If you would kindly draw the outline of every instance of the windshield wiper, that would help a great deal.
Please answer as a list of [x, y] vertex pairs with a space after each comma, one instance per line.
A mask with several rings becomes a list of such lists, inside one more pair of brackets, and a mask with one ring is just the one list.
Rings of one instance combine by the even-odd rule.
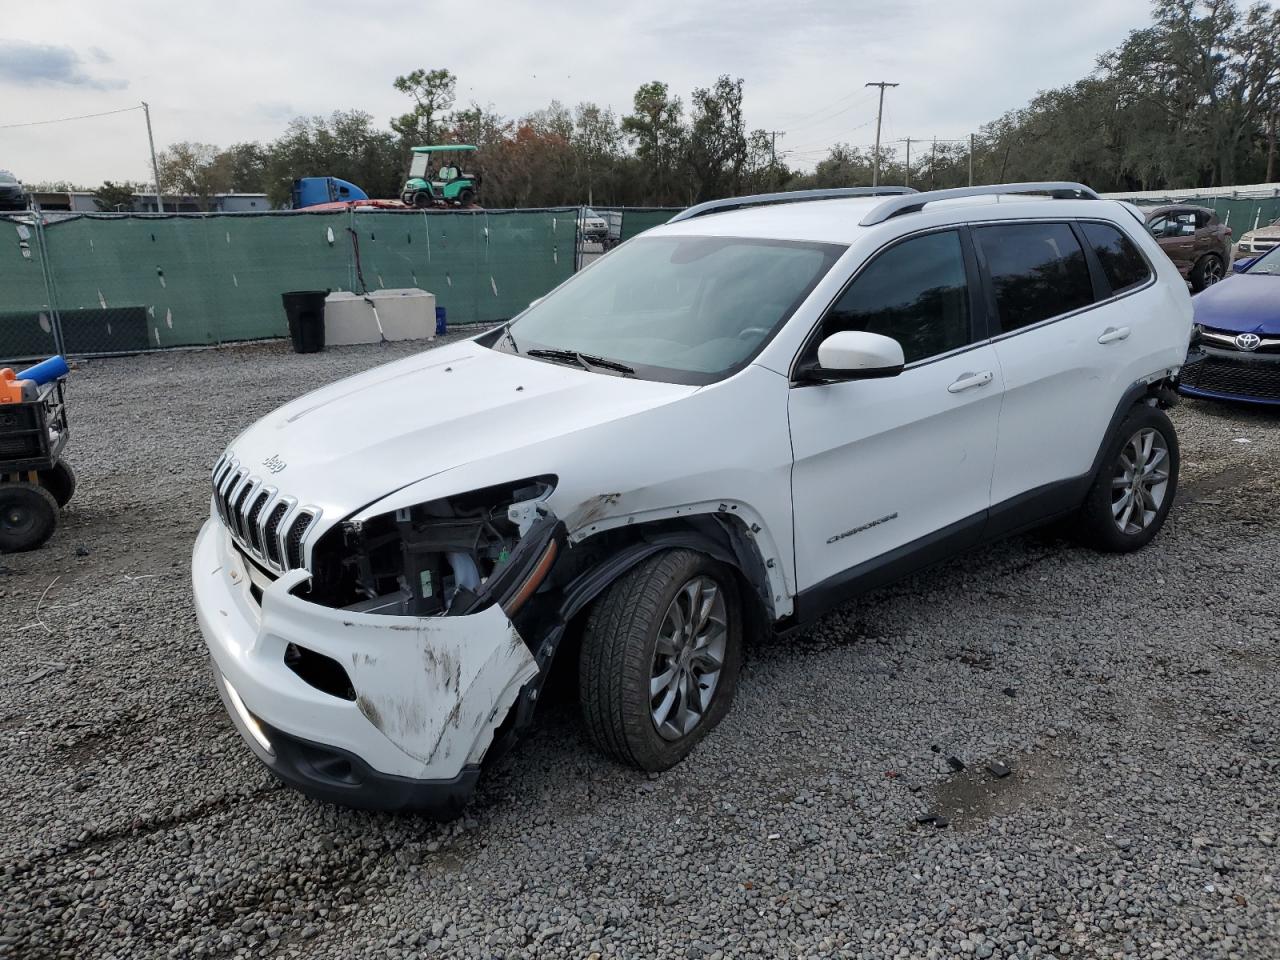
[[527, 356], [561, 362], [573, 363], [589, 371], [594, 367], [616, 371], [625, 375], [634, 375], [634, 368], [618, 361], [565, 349], [533, 348], [524, 352]]
[[560, 349], [538, 348], [531, 348], [524, 352], [526, 356], [563, 363], [568, 363], [580, 366], [584, 369], [590, 370], [590, 365], [579, 355], [573, 351]]
[[635, 371], [633, 367], [619, 361], [593, 355], [577, 353], [579, 360], [584, 361], [590, 365], [616, 371], [626, 375], [634, 375]]

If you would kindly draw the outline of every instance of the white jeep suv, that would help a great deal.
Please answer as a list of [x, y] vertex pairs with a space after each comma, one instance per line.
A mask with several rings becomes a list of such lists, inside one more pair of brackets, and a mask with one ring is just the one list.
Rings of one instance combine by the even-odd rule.
[[193, 566], [195, 604], [225, 705], [252, 750], [281, 778], [320, 798], [355, 806], [455, 814], [470, 794], [482, 765], [527, 724], [556, 656], [577, 672], [586, 731], [604, 752], [651, 772], [675, 765], [728, 712], [749, 631], [800, 628], [843, 600], [962, 550], [1070, 513], [1082, 535], [1104, 550], [1133, 551], [1154, 537], [1174, 501], [1179, 461], [1177, 436], [1162, 409], [1187, 351], [1193, 312], [1186, 285], [1135, 215], [1076, 184], [1024, 184], [933, 192], [845, 190], [741, 198], [696, 206], [601, 258], [504, 326], [337, 382], [288, 404], [239, 435], [214, 468], [213, 514], [197, 538]]

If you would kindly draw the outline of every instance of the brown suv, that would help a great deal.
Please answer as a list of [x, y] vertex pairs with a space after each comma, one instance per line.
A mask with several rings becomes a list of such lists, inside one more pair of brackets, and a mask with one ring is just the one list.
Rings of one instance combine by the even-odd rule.
[[1169, 205], [1153, 208], [1145, 213], [1147, 228], [1184, 277], [1189, 281], [1193, 292], [1198, 292], [1224, 278], [1232, 260], [1232, 229], [1221, 223], [1213, 210], [1199, 206]]

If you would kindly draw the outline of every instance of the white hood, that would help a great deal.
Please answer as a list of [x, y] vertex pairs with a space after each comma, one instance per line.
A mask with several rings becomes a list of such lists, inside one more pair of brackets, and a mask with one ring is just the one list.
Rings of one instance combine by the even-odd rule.
[[228, 449], [244, 467], [305, 505], [317, 506], [330, 523], [408, 484], [458, 466], [635, 414], [694, 392], [696, 387], [617, 377], [497, 352], [467, 340], [388, 364], [322, 388], [276, 410], [245, 431]]

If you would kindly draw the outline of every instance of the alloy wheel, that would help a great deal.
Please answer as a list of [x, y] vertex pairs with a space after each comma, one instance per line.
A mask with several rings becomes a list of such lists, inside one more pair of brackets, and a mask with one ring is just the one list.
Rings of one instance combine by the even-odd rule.
[[1224, 271], [1223, 265], [1218, 259], [1211, 257], [1206, 262], [1202, 272], [1203, 280], [1205, 287], [1215, 284], [1223, 279]]
[[1122, 534], [1138, 535], [1154, 521], [1164, 502], [1168, 489], [1170, 459], [1168, 445], [1163, 435], [1155, 428], [1145, 427], [1135, 433], [1121, 450], [1112, 482], [1112, 511], [1114, 522]]
[[664, 740], [674, 741], [689, 734], [699, 723], [711, 705], [723, 668], [728, 638], [727, 610], [723, 591], [711, 577], [700, 575], [686, 582], [678, 591], [667, 608], [659, 628], [649, 684], [651, 715], [656, 730]]

